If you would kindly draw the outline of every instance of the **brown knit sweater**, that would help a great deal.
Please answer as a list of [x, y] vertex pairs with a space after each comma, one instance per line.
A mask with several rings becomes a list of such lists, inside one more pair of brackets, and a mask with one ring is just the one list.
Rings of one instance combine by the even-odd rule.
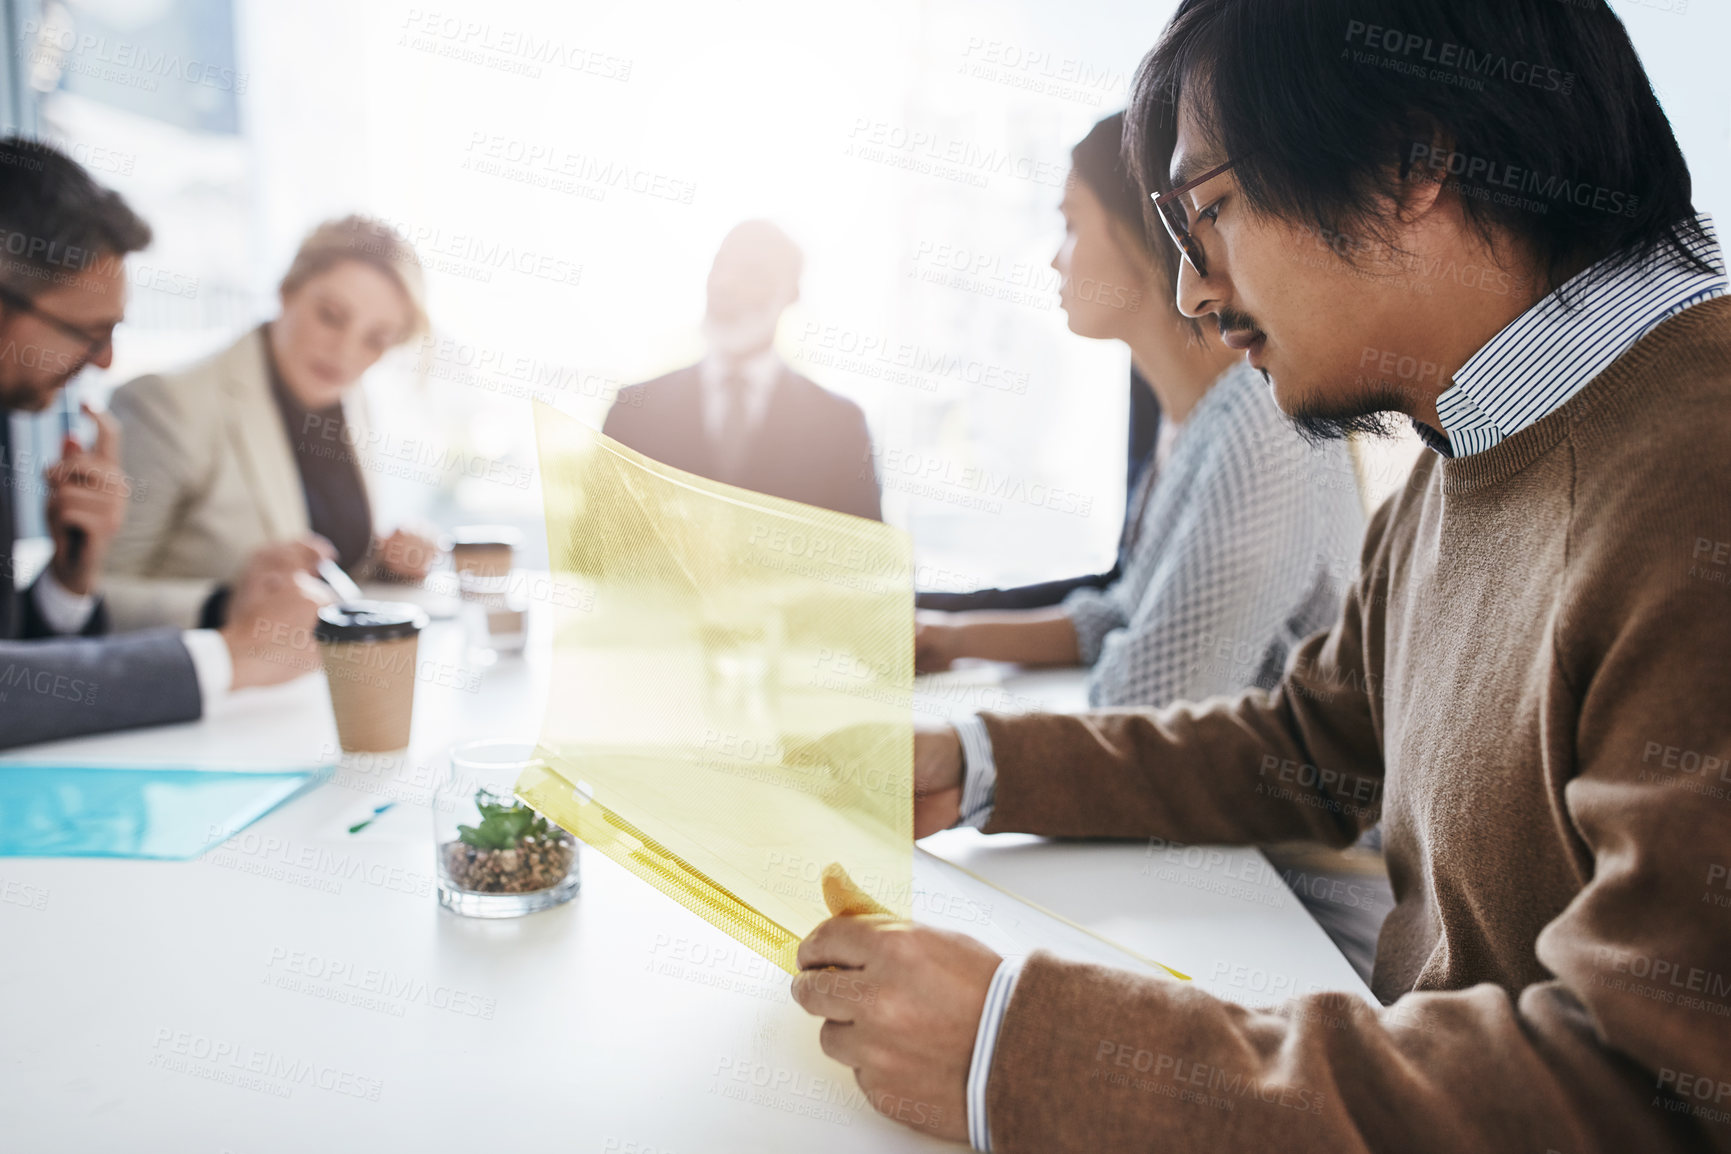
[[1279, 688], [1167, 710], [986, 718], [1000, 775], [990, 831], [1244, 843], [1307, 837], [1340, 846], [1380, 818], [1397, 906], [1382, 929], [1373, 986], [1389, 1007], [1379, 1012], [1346, 995], [1313, 995], [1259, 1012], [1238, 1008], [1187, 986], [1034, 955], [1026, 964], [1003, 1024], [987, 1091], [995, 1152], [1525, 1151], [1530, 1154], [1731, 1149], [1731, 299], [1719, 299], [1667, 321], [1557, 411], [1486, 452], [1453, 462], [1427, 455], [1372, 523], [1363, 552], [1363, 575], [1337, 626], [1296, 651]]

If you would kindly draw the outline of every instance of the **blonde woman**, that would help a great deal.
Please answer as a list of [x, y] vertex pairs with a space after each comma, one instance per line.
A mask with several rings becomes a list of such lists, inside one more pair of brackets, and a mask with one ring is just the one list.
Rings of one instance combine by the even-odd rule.
[[436, 552], [433, 541], [404, 529], [379, 536], [370, 504], [365, 457], [368, 427], [359, 380], [386, 352], [425, 331], [427, 324], [420, 267], [412, 248], [388, 227], [357, 215], [321, 224], [304, 240], [280, 286], [281, 313], [218, 354], [177, 373], [141, 377], [115, 392], [110, 407], [122, 426], [122, 463], [136, 495], [107, 558], [106, 599], [118, 628], [216, 625], [223, 619], [229, 586], [259, 546], [316, 534], [331, 542], [339, 564], [354, 577], [421, 580]]

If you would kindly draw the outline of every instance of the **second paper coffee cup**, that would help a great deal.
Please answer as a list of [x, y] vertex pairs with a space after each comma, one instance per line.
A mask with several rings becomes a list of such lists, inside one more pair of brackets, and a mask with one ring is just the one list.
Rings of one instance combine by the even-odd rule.
[[368, 601], [321, 608], [315, 633], [328, 682], [340, 744], [345, 752], [384, 752], [406, 748], [410, 738], [419, 636], [429, 619], [417, 606], [397, 602]]
[[521, 544], [521, 534], [510, 526], [489, 525], [462, 526], [453, 531], [452, 555], [453, 567], [461, 578], [483, 581], [507, 578], [512, 570], [515, 549]]

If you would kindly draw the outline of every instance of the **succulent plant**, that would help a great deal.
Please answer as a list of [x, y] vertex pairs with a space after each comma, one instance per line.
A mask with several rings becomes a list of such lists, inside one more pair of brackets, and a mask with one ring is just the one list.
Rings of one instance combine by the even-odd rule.
[[458, 825], [459, 841], [476, 848], [490, 850], [508, 850], [530, 840], [552, 841], [562, 833], [542, 816], [510, 795], [497, 794], [483, 787], [477, 790], [475, 800], [482, 819], [477, 826]]

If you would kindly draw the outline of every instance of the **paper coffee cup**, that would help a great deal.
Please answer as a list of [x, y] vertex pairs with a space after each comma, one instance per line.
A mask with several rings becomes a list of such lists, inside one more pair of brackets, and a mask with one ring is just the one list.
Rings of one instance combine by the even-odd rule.
[[527, 614], [526, 607], [501, 598], [499, 604], [488, 604], [485, 608], [485, 617], [490, 647], [499, 652], [517, 652], [523, 650], [526, 644], [527, 624]]
[[386, 752], [405, 748], [409, 743], [420, 631], [427, 625], [427, 615], [416, 606], [395, 602], [367, 601], [321, 608], [315, 633], [329, 687], [340, 744], [345, 752]]
[[453, 567], [460, 577], [480, 581], [492, 581], [508, 577], [512, 569], [515, 550], [521, 541], [521, 534], [510, 526], [482, 525], [461, 527], [453, 531], [452, 557]]

